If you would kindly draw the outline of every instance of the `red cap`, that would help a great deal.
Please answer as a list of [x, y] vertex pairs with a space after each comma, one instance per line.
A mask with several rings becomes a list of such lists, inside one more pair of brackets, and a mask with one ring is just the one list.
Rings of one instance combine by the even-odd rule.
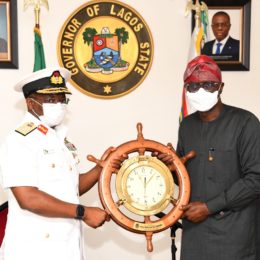
[[184, 76], [184, 83], [195, 82], [211, 81], [216, 82], [222, 82], [222, 79], [221, 72], [216, 62], [211, 58], [205, 55], [200, 55], [195, 58], [189, 62], [185, 71]]

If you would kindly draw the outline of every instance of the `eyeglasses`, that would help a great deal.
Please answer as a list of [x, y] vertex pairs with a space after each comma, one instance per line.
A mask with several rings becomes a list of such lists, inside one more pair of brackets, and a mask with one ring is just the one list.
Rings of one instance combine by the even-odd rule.
[[210, 25], [215, 28], [222, 27], [229, 27], [230, 25], [230, 23], [217, 23]]
[[50, 98], [52, 97], [46, 99], [45, 98], [43, 102], [46, 103], [55, 104], [57, 103], [68, 104], [70, 100], [69, 98], [62, 99]]
[[222, 82], [189, 82], [191, 83], [186, 83], [184, 86], [188, 92], [194, 93], [198, 91], [201, 88], [203, 88], [205, 91], [213, 93], [214, 92], [218, 90], [223, 84]]
[[57, 98], [47, 97], [49, 98], [45, 98], [39, 102], [40, 101], [38, 101], [33, 98], [29, 98], [32, 99], [34, 101], [38, 104], [42, 105], [42, 103], [56, 104], [59, 103], [64, 104], [68, 104], [70, 100], [69, 98], [64, 98], [60, 99], [59, 97], [59, 99]]

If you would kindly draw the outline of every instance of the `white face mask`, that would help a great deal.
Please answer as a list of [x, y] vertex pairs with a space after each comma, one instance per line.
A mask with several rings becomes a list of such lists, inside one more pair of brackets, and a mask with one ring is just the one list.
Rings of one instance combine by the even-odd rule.
[[44, 103], [42, 104], [43, 110], [43, 115], [38, 117], [40, 118], [40, 120], [50, 127], [54, 127], [60, 125], [64, 119], [64, 118], [66, 114], [66, 104], [58, 103]]
[[213, 92], [213, 93], [206, 91], [202, 88], [200, 88], [197, 92], [193, 93], [187, 91], [186, 96], [187, 94], [187, 98], [191, 106], [196, 110], [203, 112], [210, 110], [211, 108], [217, 104], [218, 100], [218, 96], [219, 92], [217, 91]]

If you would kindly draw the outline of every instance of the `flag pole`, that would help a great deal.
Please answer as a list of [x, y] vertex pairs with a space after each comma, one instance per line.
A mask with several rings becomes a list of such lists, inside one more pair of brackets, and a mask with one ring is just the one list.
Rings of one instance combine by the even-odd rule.
[[24, 0], [24, 11], [31, 5], [35, 6], [34, 7], [35, 19], [35, 27], [40, 28], [40, 16], [41, 6], [45, 6], [48, 11], [49, 9], [49, 7], [48, 0]]
[[192, 0], [188, 0], [188, 1], [185, 12], [185, 16], [187, 16], [191, 11], [195, 11], [194, 19], [195, 21], [195, 26], [194, 28], [192, 37], [197, 37], [195, 48], [196, 48], [196, 52], [194, 53], [189, 53], [189, 60], [190, 60], [196, 57], [194, 56], [200, 55], [202, 45], [203, 45], [206, 40], [207, 36], [208, 16], [208, 9], [207, 5], [203, 2], [201, 2], [197, 0], [196, 1], [194, 5]]
[[188, 1], [185, 12], [185, 16], [187, 16], [191, 11], [195, 11], [195, 17], [194, 15], [195, 21], [195, 27], [199, 28], [201, 25], [201, 12], [205, 11], [206, 12], [208, 13], [208, 8], [205, 2], [201, 2], [201, 4], [199, 0], [196, 0], [196, 2], [197, 3], [193, 4], [193, 0], [188, 0]]

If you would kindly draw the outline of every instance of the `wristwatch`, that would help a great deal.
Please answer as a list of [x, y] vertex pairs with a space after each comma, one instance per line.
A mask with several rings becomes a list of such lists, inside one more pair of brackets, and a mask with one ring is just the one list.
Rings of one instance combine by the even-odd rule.
[[78, 206], [77, 204], [76, 211], [76, 217], [74, 218], [81, 220], [82, 220], [84, 216], [85, 210], [84, 206], [83, 206], [79, 204]]

